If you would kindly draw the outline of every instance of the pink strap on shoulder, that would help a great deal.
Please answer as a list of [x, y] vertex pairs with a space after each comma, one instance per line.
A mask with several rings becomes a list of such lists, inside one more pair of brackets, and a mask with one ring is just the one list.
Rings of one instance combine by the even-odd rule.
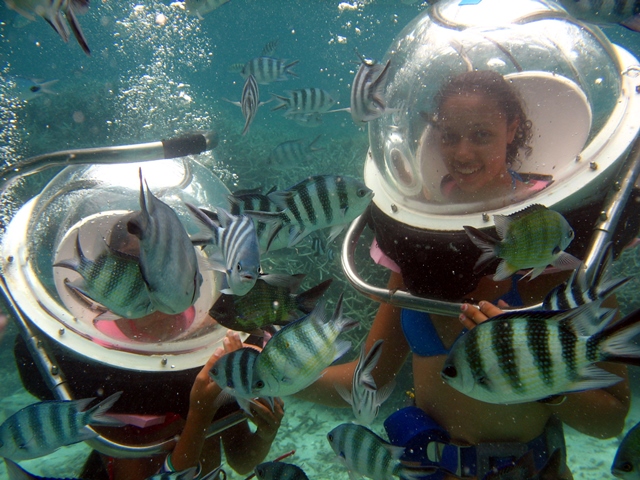
[[374, 238], [370, 248], [370, 255], [374, 262], [387, 268], [396, 273], [401, 273], [400, 267], [381, 250], [377, 242], [377, 239]]

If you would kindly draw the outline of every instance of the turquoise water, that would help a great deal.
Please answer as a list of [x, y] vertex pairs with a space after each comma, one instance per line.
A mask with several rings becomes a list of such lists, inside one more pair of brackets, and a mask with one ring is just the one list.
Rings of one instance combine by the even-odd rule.
[[[281, 94], [290, 89], [319, 86], [339, 98], [338, 107], [348, 107], [350, 87], [358, 61], [354, 48], [370, 58], [382, 58], [392, 40], [426, 5], [407, 5], [399, 1], [365, 1], [346, 9], [339, 1], [233, 0], [201, 19], [185, 13], [176, 3], [148, 1], [130, 2], [107, 0], [93, 2], [88, 13], [78, 17], [93, 54], [88, 58], [71, 37], [67, 46], [42, 19], [29, 23], [0, 4], [0, 161], [12, 166], [29, 157], [58, 150], [115, 145], [152, 141], [188, 131], [212, 129], [219, 133], [220, 143], [213, 153], [202, 154], [201, 161], [214, 171], [231, 190], [278, 185], [282, 189], [312, 174], [346, 174], [361, 177], [368, 144], [366, 131], [353, 123], [348, 113], [325, 114], [322, 125], [311, 128], [296, 124], [266, 106], [260, 108], [247, 136], [240, 135], [245, 122], [239, 108], [223, 100], [239, 101], [243, 80], [237, 73], [228, 72], [229, 66], [259, 55], [265, 44], [278, 39], [276, 56], [301, 62], [293, 69], [300, 77], [260, 87], [263, 102], [273, 93]], [[333, 454], [323, 435], [337, 424], [352, 419], [347, 410], [333, 410], [289, 399], [283, 425], [268, 457], [272, 458], [295, 448], [297, 452], [290, 461], [303, 467], [311, 479], [348, 478], [338, 464], [330, 464]], [[341, 290], [346, 292], [346, 314], [361, 319], [363, 327], [351, 335], [355, 346], [363, 339], [378, 305], [356, 294], [342, 278], [338, 240], [332, 247], [336, 256], [317, 255], [306, 242], [293, 252], [282, 252], [265, 260], [266, 271], [287, 265], [287, 271], [308, 273], [307, 286], [329, 277], [335, 278], [329, 294], [331, 305]], [[575, 432], [569, 432], [569, 463], [577, 478], [593, 479], [610, 478], [609, 469], [618, 440], [596, 441]], [[17, 330], [10, 324], [0, 343], [0, 422], [23, 406], [37, 401], [23, 390], [14, 365], [12, 347]], [[82, 445], [62, 449], [49, 457], [24, 463], [28, 469], [40, 475], [63, 477], [77, 475], [89, 450]], [[297, 139], [311, 141], [320, 134], [312, 161], [293, 165], [266, 165], [270, 153], [280, 142]], [[26, 103], [17, 98], [7, 82], [11, 75], [44, 80], [57, 79], [53, 94], [44, 94]], [[610, 27], [604, 31], [614, 41], [640, 57], [640, 38], [622, 28]], [[408, 365], [401, 376], [402, 382], [383, 411], [380, 418], [407, 402], [405, 392], [412, 387]], [[625, 314], [640, 306], [636, 279], [623, 288], [619, 295]], [[39, 191], [55, 172], [47, 172], [18, 187], [26, 199]], [[640, 271], [640, 254], [638, 249], [626, 253], [618, 267], [630, 276]], [[374, 280], [387, 275], [375, 266], [365, 273]], [[578, 453], [584, 447], [596, 453], [588, 459]], [[628, 427], [640, 418], [634, 409], [628, 420]], [[7, 216], [14, 205], [3, 205]], [[6, 478], [4, 467], [0, 465], [0, 478]], [[381, 432], [380, 419], [373, 428]]]

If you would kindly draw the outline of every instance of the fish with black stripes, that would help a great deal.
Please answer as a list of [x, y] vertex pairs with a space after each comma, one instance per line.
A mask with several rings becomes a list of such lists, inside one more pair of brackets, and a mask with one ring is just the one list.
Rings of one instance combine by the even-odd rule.
[[284, 326], [300, 316], [295, 312], [310, 313], [333, 281], [329, 279], [301, 293], [295, 293], [304, 279], [304, 273], [295, 275], [281, 275], [283, 279], [276, 284], [267, 282], [259, 278], [253, 288], [244, 296], [221, 295], [210, 309], [209, 313], [217, 322], [226, 327], [233, 330], [257, 334], [266, 327], [273, 325]]
[[87, 427], [87, 425], [120, 426], [124, 425], [121, 421], [108, 417], [108, 411], [123, 393], [118, 391], [91, 408], [86, 409], [95, 398], [67, 401], [44, 401], [29, 405], [10, 416], [0, 426], [0, 456], [15, 461], [27, 460], [47, 455], [61, 447], [73, 444], [96, 437], [97, 433]]
[[240, 73], [245, 80], [250, 74], [254, 76], [258, 84], [265, 85], [274, 82], [287, 80], [291, 77], [297, 77], [297, 74], [292, 70], [294, 66], [298, 64], [299, 60], [289, 62], [285, 59], [275, 58], [274, 56], [277, 45], [277, 39], [266, 44], [259, 56], [251, 59], [245, 63], [237, 63], [230, 66], [229, 71]]
[[255, 394], [252, 389], [253, 375], [255, 364], [259, 354], [258, 350], [250, 347], [243, 347], [239, 349], [224, 355], [214, 364], [209, 373], [209, 375], [225, 392], [233, 396], [243, 411], [252, 416], [250, 409], [250, 404], [255, 402], [255, 398], [259, 396], [263, 397], [269, 404], [272, 410], [274, 406], [274, 400], [270, 397]]
[[389, 398], [395, 386], [395, 380], [393, 380], [380, 389], [378, 389], [372, 374], [373, 370], [377, 364], [382, 352], [382, 348], [383, 340], [377, 340], [371, 348], [369, 352], [365, 354], [365, 344], [362, 345], [359, 359], [353, 374], [351, 391], [339, 384], [335, 385], [336, 390], [344, 400], [352, 406], [352, 410], [356, 419], [356, 423], [363, 425], [370, 425], [374, 421], [378, 414], [381, 404]]
[[155, 197], [144, 180], [140, 168], [140, 202], [141, 210], [133, 214], [126, 223], [127, 231], [140, 239], [140, 253], [139, 257], [140, 269], [152, 303], [155, 309], [170, 315], [184, 312], [197, 301], [203, 279], [200, 273], [195, 249], [184, 227], [175, 211], [168, 205]]
[[323, 150], [323, 148], [318, 148], [313, 145], [320, 139], [321, 135], [319, 135], [310, 142], [306, 140], [302, 139], [293, 140], [284, 142], [275, 147], [268, 157], [267, 162], [268, 165], [289, 166], [299, 165], [312, 160], [315, 152]]
[[320, 301], [311, 313], [288, 324], [274, 334], [260, 353], [254, 366], [252, 392], [259, 395], [276, 396], [292, 395], [307, 387], [319, 378], [325, 368], [344, 355], [351, 347], [351, 342], [338, 338], [341, 334], [357, 326], [358, 322], [343, 316], [341, 294], [331, 319], [326, 318], [324, 302]]
[[601, 25], [613, 25], [618, 24], [631, 30], [636, 32], [640, 32], [640, 0], [555, 0], [573, 16], [578, 19], [589, 23], [593, 23]]
[[613, 243], [609, 242], [598, 256], [598, 265], [589, 280], [583, 263], [573, 272], [568, 280], [550, 291], [543, 300], [543, 310], [565, 310], [577, 307], [593, 301], [604, 300], [617, 289], [630, 281], [633, 277], [610, 278], [610, 268], [613, 258]]
[[268, 222], [274, 222], [275, 226], [272, 231], [272, 237], [279, 235], [282, 230], [287, 231], [289, 240], [288, 247], [294, 246], [310, 233], [321, 229], [330, 228], [328, 242], [333, 241], [348, 224], [364, 212], [369, 205], [373, 196], [373, 191], [362, 182], [354, 177], [329, 175], [312, 176], [285, 190], [272, 192], [267, 196], [282, 210], [278, 212], [271, 212], [245, 211], [245, 214], [250, 216], [257, 220]]
[[[207, 263], [211, 269], [225, 273], [226, 285], [220, 293], [242, 296], [246, 294], [252, 289], [260, 275], [260, 252], [256, 230], [253, 220], [245, 215], [233, 215], [221, 208], [217, 209], [215, 220], [197, 207], [190, 204], [185, 204], [194, 215], [212, 234], [210, 242], [218, 247], [218, 251], [207, 259]], [[268, 281], [267, 275], [263, 278]]]
[[361, 64], [355, 76], [352, 84], [350, 102], [350, 107], [342, 109], [332, 110], [331, 113], [339, 111], [346, 111], [350, 112], [353, 120], [357, 125], [363, 125], [383, 115], [388, 111], [384, 94], [384, 90], [387, 84], [387, 79], [391, 62], [389, 59], [385, 64], [378, 63], [358, 54], [361, 60]]
[[255, 117], [259, 107], [269, 102], [260, 102], [259, 97], [259, 88], [255, 78], [253, 75], [249, 75], [246, 79], [243, 89], [240, 103], [224, 99], [227, 101], [241, 108], [245, 120], [245, 124], [241, 135], [244, 135], [248, 132], [249, 128]]
[[141, 272], [138, 258], [111, 248], [105, 243], [105, 249], [93, 260], [85, 256], [80, 241], [79, 228], [71, 234], [75, 236], [73, 258], [66, 260], [59, 261], [52, 266], [69, 269], [79, 274], [81, 279], [71, 281], [65, 280], [65, 286], [72, 291], [97, 303], [104, 307], [108, 312], [98, 315], [95, 320], [115, 320], [120, 318], [137, 319], [154, 312], [154, 308]]
[[636, 310], [618, 322], [611, 322], [616, 310], [600, 309], [600, 301], [591, 303], [566, 311], [515, 312], [498, 315], [480, 324], [455, 341], [441, 371], [443, 380], [457, 390], [477, 400], [498, 404], [514, 404], [541, 400], [568, 393], [608, 387], [622, 381], [620, 377], [595, 366], [596, 362], [613, 362], [640, 366], [640, 347], [632, 341], [640, 331], [640, 310]]
[[327, 440], [341, 463], [348, 469], [350, 478], [356, 478], [361, 475], [374, 480], [387, 480], [395, 476], [405, 480], [417, 480], [441, 470], [436, 467], [426, 466], [415, 467], [401, 463], [400, 458], [404, 453], [405, 448], [391, 444], [364, 426], [351, 423], [344, 423], [331, 430], [327, 435]]
[[55, 30], [65, 43], [69, 40], [70, 33], [72, 33], [85, 53], [90, 56], [90, 49], [76, 16], [78, 13], [82, 14], [87, 12], [89, 8], [89, 0], [4, 0], [7, 7], [17, 12], [21, 15], [30, 20], [34, 21], [37, 15], [43, 18]]
[[314, 87], [288, 91], [286, 96], [274, 94], [271, 95], [279, 102], [277, 106], [271, 109], [273, 111], [285, 109], [285, 116], [289, 116], [293, 114], [302, 114], [325, 113], [329, 111], [337, 101], [332, 94], [320, 88]]

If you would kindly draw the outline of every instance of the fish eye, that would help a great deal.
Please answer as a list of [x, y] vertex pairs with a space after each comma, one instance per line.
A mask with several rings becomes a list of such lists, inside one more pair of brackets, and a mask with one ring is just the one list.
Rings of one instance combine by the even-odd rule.
[[633, 465], [629, 462], [625, 462], [620, 466], [620, 470], [624, 471], [625, 472], [629, 472], [633, 471]]
[[264, 381], [260, 380], [259, 380], [254, 384], [254, 388], [260, 389], [264, 388], [265, 385]]
[[573, 230], [570, 230], [568, 235], [570, 239], [574, 238], [574, 237], [575, 234]]
[[442, 374], [447, 377], [451, 378], [455, 378], [457, 375], [457, 371], [454, 365], [448, 365], [443, 369]]
[[327, 433], [327, 438], [329, 442], [332, 442], [333, 440], [333, 434], [329, 433], [328, 435]]
[[367, 189], [361, 188], [362, 189], [358, 189], [357, 193], [358, 197], [365, 197], [367, 194]]
[[242, 267], [241, 263], [237, 263], [236, 268], [237, 271], [240, 272], [242, 271]]
[[217, 375], [218, 373], [218, 367], [215, 367], [215, 366], [211, 369], [210, 374], [213, 375]]

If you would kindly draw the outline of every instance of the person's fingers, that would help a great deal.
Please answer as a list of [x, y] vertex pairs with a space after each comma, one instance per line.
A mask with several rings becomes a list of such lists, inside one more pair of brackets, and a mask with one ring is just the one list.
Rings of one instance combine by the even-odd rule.
[[475, 306], [464, 302], [461, 306], [461, 312], [459, 319], [465, 328], [469, 329], [473, 328], [487, 319], [487, 316]]
[[480, 311], [488, 318], [494, 317], [503, 313], [502, 309], [488, 301], [481, 301], [479, 304]]

